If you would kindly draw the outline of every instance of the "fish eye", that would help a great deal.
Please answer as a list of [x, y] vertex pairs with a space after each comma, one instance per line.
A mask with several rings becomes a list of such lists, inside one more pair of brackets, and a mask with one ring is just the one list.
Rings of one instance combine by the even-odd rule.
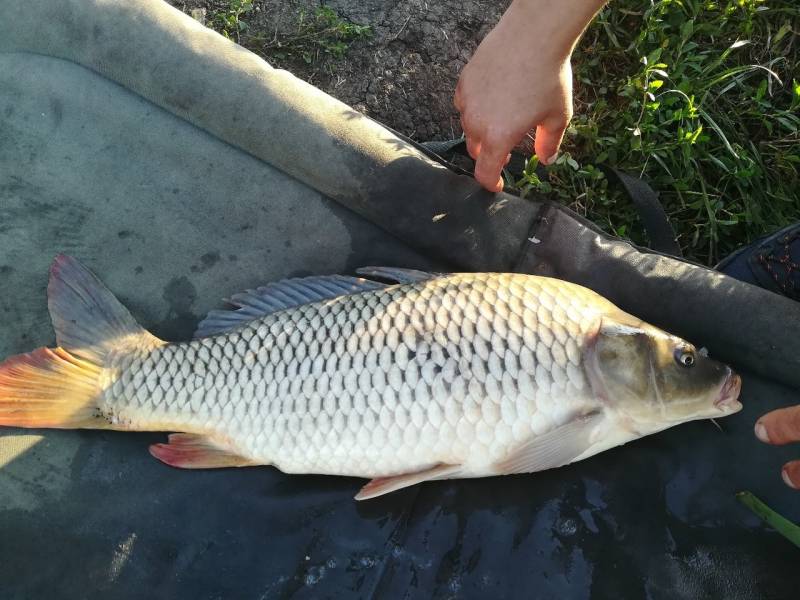
[[674, 354], [675, 360], [679, 365], [686, 368], [690, 368], [694, 366], [696, 362], [696, 358], [694, 352], [690, 349], [686, 347], [681, 346], [676, 349]]

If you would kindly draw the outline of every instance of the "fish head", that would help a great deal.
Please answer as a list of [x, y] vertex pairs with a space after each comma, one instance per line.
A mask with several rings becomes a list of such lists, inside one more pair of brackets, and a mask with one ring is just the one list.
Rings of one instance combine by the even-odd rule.
[[589, 345], [587, 370], [594, 392], [603, 398], [610, 406], [641, 426], [684, 422], [697, 419], [721, 417], [738, 412], [743, 407], [738, 399], [741, 387], [741, 378], [726, 365], [711, 359], [688, 342], [645, 323], [629, 326], [604, 318], [596, 336]]

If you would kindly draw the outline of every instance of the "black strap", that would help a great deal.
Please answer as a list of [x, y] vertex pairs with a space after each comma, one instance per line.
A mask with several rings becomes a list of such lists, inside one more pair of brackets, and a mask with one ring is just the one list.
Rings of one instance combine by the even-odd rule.
[[657, 193], [643, 180], [606, 165], [598, 165], [610, 180], [616, 180], [623, 188], [639, 213], [644, 228], [650, 242], [650, 246], [653, 250], [678, 257], [682, 257], [682, 252], [674, 230], [663, 207], [658, 199]]
[[440, 157], [461, 147], [466, 147], [465, 137], [462, 135], [463, 137], [449, 140], [435, 140], [423, 142], [420, 143], [421, 146]]
[[[679, 257], [683, 255], [674, 230], [665, 211], [658, 198], [658, 194], [642, 179], [625, 173], [613, 167], [601, 164], [597, 166], [605, 173], [609, 180], [618, 182], [637, 210], [650, 243], [650, 248], [661, 253]], [[463, 137], [457, 139], [441, 141], [431, 141], [415, 144], [428, 154], [432, 154], [440, 160], [445, 160], [444, 156], [450, 153], [460, 153], [467, 157], [465, 141]], [[543, 180], [547, 180], [547, 172], [543, 169], [540, 175]], [[517, 158], [525, 158], [512, 154], [512, 163]], [[513, 171], [515, 165], [509, 164], [507, 168]], [[518, 169], [521, 171], [524, 159]], [[459, 169], [463, 173], [463, 169]]]

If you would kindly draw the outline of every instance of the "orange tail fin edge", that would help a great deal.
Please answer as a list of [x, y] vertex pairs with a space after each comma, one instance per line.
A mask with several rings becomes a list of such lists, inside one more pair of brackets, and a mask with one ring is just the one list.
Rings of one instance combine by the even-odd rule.
[[60, 347], [52, 349], [43, 347], [29, 353], [12, 356], [0, 364], [0, 425], [30, 428], [105, 428], [109, 423], [102, 414], [97, 403], [102, 391], [100, 384], [101, 367], [77, 357]]

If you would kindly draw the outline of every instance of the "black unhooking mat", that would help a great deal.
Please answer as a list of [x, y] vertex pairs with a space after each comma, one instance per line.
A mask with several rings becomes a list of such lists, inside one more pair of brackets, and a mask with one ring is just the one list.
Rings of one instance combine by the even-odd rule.
[[604, 236], [561, 207], [483, 192], [471, 179], [447, 169], [376, 123], [225, 40], [159, 1], [0, 1], [0, 353], [3, 357], [54, 342], [44, 297], [48, 265], [57, 252], [71, 253], [92, 268], [149, 329], [168, 340], [188, 339], [199, 318], [223, 297], [270, 280], [306, 273], [351, 273], [356, 266], [378, 264], [427, 269], [518, 270], [561, 277], [592, 287], [631, 312], [689, 338], [744, 372], [743, 412], [721, 421], [722, 432], [708, 422], [686, 424], [561, 469], [533, 475], [427, 483], [361, 504], [351, 499], [364, 480], [316, 476], [287, 476], [271, 468], [179, 471], [151, 459], [146, 448], [163, 434], [3, 429], [0, 435], [0, 598], [653, 598], [797, 598], [800, 552], [741, 506], [733, 495], [749, 488], [790, 519], [800, 521], [800, 497], [780, 482], [780, 467], [793, 451], [762, 446], [752, 435], [753, 422], [768, 409], [800, 402], [800, 309], [787, 299], [699, 267]]

